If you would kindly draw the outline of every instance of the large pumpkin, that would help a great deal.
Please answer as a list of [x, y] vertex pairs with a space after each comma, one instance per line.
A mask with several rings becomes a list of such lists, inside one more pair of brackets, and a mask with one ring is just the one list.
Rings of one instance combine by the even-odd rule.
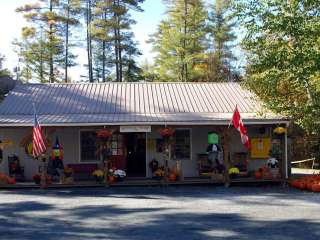
[[171, 181], [176, 181], [177, 177], [174, 173], [171, 173], [168, 178], [170, 182]]
[[298, 180], [295, 180], [291, 181], [291, 186], [295, 188], [299, 188], [300, 184], [300, 181]]
[[312, 191], [315, 192], [320, 192], [320, 184], [318, 183], [314, 184], [312, 186]]
[[262, 179], [263, 175], [261, 171], [256, 171], [255, 174], [255, 178], [258, 179]]
[[114, 183], [115, 181], [115, 177], [113, 176], [108, 176], [108, 182], [110, 183]]
[[314, 184], [314, 181], [313, 180], [309, 180], [306, 184], [306, 189], [310, 190], [311, 192], [312, 190], [312, 188]]

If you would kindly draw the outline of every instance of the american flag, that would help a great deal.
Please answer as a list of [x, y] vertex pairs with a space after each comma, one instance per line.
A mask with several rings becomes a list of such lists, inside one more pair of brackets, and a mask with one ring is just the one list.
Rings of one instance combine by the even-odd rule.
[[46, 146], [44, 138], [42, 132], [41, 127], [38, 121], [37, 116], [35, 111], [34, 115], [34, 119], [33, 136], [33, 154], [34, 158], [38, 157], [46, 151]]

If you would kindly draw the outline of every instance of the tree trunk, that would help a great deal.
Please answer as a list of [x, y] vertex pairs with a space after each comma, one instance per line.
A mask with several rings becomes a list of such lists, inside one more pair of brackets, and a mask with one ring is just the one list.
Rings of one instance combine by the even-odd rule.
[[[115, 26], [114, 29], [114, 48], [116, 60], [115, 62], [116, 72], [116, 82], [119, 82], [119, 60], [118, 43], [118, 37], [117, 26]], [[114, 22], [117, 23], [118, 23], [117, 16], [115, 12], [114, 14]], [[117, 3], [117, 1], [115, 0], [113, 2], [114, 5], [118, 4]]]
[[40, 81], [43, 82], [44, 82], [43, 66], [43, 29], [41, 26], [41, 34], [40, 38], [41, 36], [40, 43], [40, 70], [39, 68], [40, 72], [39, 74], [40, 76]]
[[120, 37], [121, 37], [120, 33], [120, 29], [118, 29], [118, 44], [119, 60], [119, 81], [122, 82], [123, 80], [123, 68], [122, 53], [121, 41]]
[[[105, 54], [106, 42], [104, 39], [103, 41], [102, 45], [103, 43], [102, 50], [103, 48], [102, 58], [103, 56], [102, 63], [102, 81], [105, 82], [106, 82], [106, 76], [105, 78], [106, 73], [105, 72], [106, 58]], [[106, 20], [106, 9], [104, 12], [104, 20]]]
[[93, 82], [93, 78], [92, 63], [92, 48], [91, 33], [90, 29], [91, 17], [91, 0], [87, 0], [86, 18], [87, 36], [87, 50], [88, 64], [89, 78], [89, 82]]
[[116, 82], [119, 82], [119, 64], [118, 49], [117, 31], [115, 27], [114, 32], [115, 39], [114, 42], [115, 40], [114, 46], [116, 61], [115, 60], [116, 74]]
[[184, 54], [184, 81], [188, 81], [188, 65], [185, 61], [186, 61], [186, 43], [187, 39], [186, 41], [187, 33], [187, 21], [188, 9], [188, 5], [187, 0], [184, 0], [184, 37], [183, 42]]
[[[118, 49], [119, 65], [119, 82], [122, 82], [123, 81], [122, 72], [123, 72], [122, 70], [123, 66], [122, 57], [122, 49], [121, 42], [120, 25], [120, 17], [118, 14], [117, 19], [117, 28], [118, 44]], [[120, 6], [120, 2], [121, 1], [117, 0], [117, 6]]]
[[[49, 58], [49, 68], [50, 66], [49, 79], [50, 83], [52, 83], [54, 82], [54, 78], [53, 57], [53, 27], [53, 23], [51, 22], [49, 22], [49, 45], [50, 49]], [[50, 4], [49, 9], [51, 13], [53, 10], [53, 5], [52, 0], [50, 0]]]
[[67, 5], [67, 16], [66, 27], [65, 46], [65, 83], [69, 82], [68, 81], [68, 62], [69, 54], [68, 49], [69, 51], [68, 47], [69, 41], [69, 24], [70, 10], [69, 3], [70, 5], [70, 0], [68, 0]]

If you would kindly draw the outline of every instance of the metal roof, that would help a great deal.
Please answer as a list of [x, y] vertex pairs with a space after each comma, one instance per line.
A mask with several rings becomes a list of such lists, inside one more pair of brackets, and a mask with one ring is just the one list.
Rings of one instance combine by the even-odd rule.
[[264, 111], [261, 104], [251, 92], [245, 89], [238, 83], [89, 83], [80, 83], [78, 84], [20, 84], [14, 88], [0, 105], [0, 126], [31, 126], [33, 122], [33, 110], [32, 103], [35, 103], [38, 117], [42, 125], [82, 125], [133, 124], [206, 124], [217, 123], [226, 124], [231, 118], [236, 104], [245, 122], [255, 122], [286, 121], [283, 117]]

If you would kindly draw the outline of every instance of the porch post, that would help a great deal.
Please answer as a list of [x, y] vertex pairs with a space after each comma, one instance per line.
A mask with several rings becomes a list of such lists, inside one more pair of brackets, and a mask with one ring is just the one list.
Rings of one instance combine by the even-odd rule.
[[224, 164], [225, 168], [224, 177], [224, 181], [225, 187], [229, 187], [230, 185], [229, 168], [230, 168], [229, 155], [229, 143], [230, 137], [227, 131], [228, 131], [228, 128], [225, 128], [223, 131], [223, 148]]
[[[287, 131], [285, 131], [284, 141], [285, 147], [284, 157], [285, 173], [285, 179], [288, 179], [288, 166], [289, 168], [288, 161], [288, 142]], [[288, 124], [286, 124], [286, 129], [288, 128]]]

